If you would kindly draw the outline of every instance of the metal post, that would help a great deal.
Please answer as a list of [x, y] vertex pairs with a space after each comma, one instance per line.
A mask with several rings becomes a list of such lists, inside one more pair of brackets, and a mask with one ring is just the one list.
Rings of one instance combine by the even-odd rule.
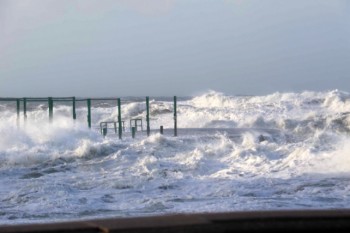
[[17, 126], [19, 126], [20, 114], [20, 99], [16, 99], [17, 111]]
[[146, 100], [146, 111], [147, 109], [146, 113], [147, 112], [146, 116], [147, 128], [147, 136], [150, 136], [150, 128], [149, 113], [149, 98], [147, 95]]
[[136, 128], [134, 127], [132, 127], [132, 138], [136, 138], [135, 137]]
[[103, 137], [105, 138], [107, 134], [108, 129], [107, 126], [108, 128], [107, 124], [107, 122], [105, 126], [103, 126], [102, 131]]
[[116, 122], [114, 122], [114, 129], [116, 135], [117, 133], [117, 129]]
[[164, 135], [163, 134], [163, 126], [160, 126], [160, 134]]
[[49, 121], [51, 124], [53, 117], [53, 101], [52, 97], [48, 97], [48, 101], [49, 113]]
[[178, 97], [174, 96], [174, 136], [177, 136], [177, 98]]
[[28, 120], [27, 119], [27, 113], [26, 115], [27, 111], [27, 99], [25, 98], [23, 98], [23, 107], [24, 121]]
[[91, 128], [91, 99], [87, 99], [87, 103], [88, 113], [87, 115], [88, 127]]
[[118, 105], [118, 127], [119, 139], [122, 139], [122, 129], [121, 114], [121, 103], [120, 98], [117, 99]]
[[76, 98], [74, 97], [72, 97], [72, 101], [73, 115], [73, 120], [76, 120]]

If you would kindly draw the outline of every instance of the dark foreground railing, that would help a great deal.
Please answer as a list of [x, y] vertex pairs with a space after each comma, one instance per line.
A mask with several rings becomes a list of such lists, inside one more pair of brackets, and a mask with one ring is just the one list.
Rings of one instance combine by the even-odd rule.
[[140, 232], [144, 233], [155, 232], [159, 233], [168, 232], [176, 233], [185, 232], [223, 233], [224, 232], [242, 232], [246, 233], [251, 232], [264, 232], [268, 233], [283, 232], [327, 232], [331, 233], [350, 232], [350, 210], [300, 210], [298, 211], [283, 211], [249, 212], [218, 213], [202, 214], [182, 214], [161, 216], [149, 217], [91, 220], [76, 222], [67, 222], [48, 224], [39, 224], [12, 226], [0, 226], [0, 232], [20, 232], [24, 233], [61, 232], [63, 233], [68, 232], [106, 232]]

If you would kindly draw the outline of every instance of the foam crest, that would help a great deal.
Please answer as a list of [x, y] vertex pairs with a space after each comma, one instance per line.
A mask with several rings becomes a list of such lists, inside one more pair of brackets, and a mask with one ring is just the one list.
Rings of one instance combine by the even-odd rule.
[[[133, 117], [138, 116], [145, 112], [146, 108], [146, 103], [142, 102], [138, 102], [134, 103], [130, 103], [122, 107], [123, 115], [124, 115], [128, 117]], [[152, 101], [151, 102], [152, 104]]]
[[338, 113], [341, 112], [350, 112], [350, 95], [349, 93], [336, 90], [335, 90], [326, 94], [324, 102], [324, 106], [328, 108], [330, 110]]
[[191, 102], [192, 102], [193, 106], [200, 108], [220, 108], [233, 107], [236, 105], [234, 99], [232, 99], [232, 97], [224, 95], [223, 93], [213, 91], [209, 91], [209, 92], [203, 95], [196, 97], [193, 98]]
[[[335, 90], [327, 92], [276, 93], [263, 96], [231, 96], [212, 91], [203, 95], [178, 101], [178, 123], [180, 128], [178, 137], [173, 137], [167, 130], [173, 127], [173, 104], [170, 98], [151, 100], [151, 128], [158, 131], [160, 124], [165, 127], [164, 135], [152, 131], [151, 136], [138, 132], [135, 139], [131, 138], [130, 132], [126, 132], [121, 141], [113, 133], [104, 138], [99, 134], [99, 121], [116, 121], [118, 114], [117, 107], [106, 103], [92, 103], [92, 128], [88, 129], [86, 119], [87, 111], [84, 105], [77, 107], [77, 119], [73, 122], [71, 106], [55, 104], [53, 122], [49, 123], [46, 105], [31, 105], [27, 112], [28, 117], [25, 125], [22, 114], [18, 126], [14, 105], [2, 105], [0, 119], [0, 187], [0, 209], [4, 210], [0, 215], [0, 222], [7, 223], [45, 221], [117, 216], [138, 216], [142, 215], [200, 211], [219, 211], [299, 208], [300, 206], [309, 208], [350, 206], [348, 177], [350, 173], [349, 158], [350, 132], [349, 94]], [[135, 102], [127, 100], [122, 104], [122, 116], [126, 123], [133, 117], [145, 117], [145, 102]]]
[[3, 124], [0, 125], [0, 131], [3, 135], [0, 143], [1, 155], [1, 159], [5, 164], [12, 165], [29, 165], [43, 162], [49, 160], [53, 160], [62, 157], [67, 157], [82, 156], [84, 153], [74, 153], [74, 151], [79, 149], [81, 143], [88, 141], [92, 144], [102, 141], [101, 136], [94, 131], [88, 130], [86, 126], [65, 117], [57, 115], [55, 115], [54, 123], [50, 124], [47, 120], [40, 124], [37, 119], [35, 120], [28, 119], [27, 122], [19, 127], [13, 125]]
[[335, 129], [338, 131], [347, 131], [349, 127], [349, 117], [350, 97], [348, 93], [341, 92], [337, 91], [323, 92], [282, 93], [276, 93], [264, 96], [227, 96], [223, 94], [212, 91], [208, 93], [194, 98], [189, 102], [191, 106], [184, 106], [181, 111], [182, 118], [187, 120], [181, 123], [182, 127], [206, 127], [223, 128], [230, 127], [279, 128], [283, 129], [300, 131], [301, 128], [308, 128], [312, 131], [321, 128]]

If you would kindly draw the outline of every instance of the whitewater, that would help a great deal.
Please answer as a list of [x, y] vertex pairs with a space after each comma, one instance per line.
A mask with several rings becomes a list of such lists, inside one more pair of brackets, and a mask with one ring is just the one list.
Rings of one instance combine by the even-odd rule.
[[[0, 225], [27, 223], [64, 221], [112, 217], [125, 217], [184, 213], [264, 210], [317, 209], [350, 208], [350, 93], [335, 90], [325, 92], [276, 93], [262, 96], [232, 96], [212, 91], [194, 97], [178, 98], [178, 137], [173, 137], [173, 103], [171, 98], [150, 98], [151, 132], [150, 138], [143, 132], [137, 132], [135, 140], [131, 138], [128, 126], [129, 118], [146, 118], [146, 104], [143, 98], [122, 98], [122, 117], [126, 123], [126, 132], [121, 140], [110, 130], [105, 138], [101, 135], [98, 127], [100, 121], [117, 121], [118, 111], [115, 102], [93, 102], [92, 111], [93, 128], [88, 129], [86, 119], [87, 111], [85, 103], [77, 105], [77, 119], [73, 121], [70, 104], [55, 103], [53, 123], [49, 124], [47, 103], [33, 103], [29, 105], [25, 124], [22, 114], [18, 125], [15, 103], [0, 102]], [[158, 133], [161, 124], [165, 129], [164, 136]]]

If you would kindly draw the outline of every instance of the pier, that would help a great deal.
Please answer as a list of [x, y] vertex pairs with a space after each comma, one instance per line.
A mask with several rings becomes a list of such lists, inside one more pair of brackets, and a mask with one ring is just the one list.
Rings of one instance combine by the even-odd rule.
[[[65, 97], [24, 97], [20, 98], [0, 98], [0, 102], [11, 102], [15, 103], [16, 107], [17, 115], [17, 124], [19, 128], [21, 120], [21, 111], [23, 114], [23, 122], [25, 123], [27, 119], [28, 104], [32, 102], [38, 103], [39, 102], [43, 103], [47, 103], [48, 119], [49, 123], [53, 123], [54, 119], [54, 111], [53, 111], [55, 103], [61, 102], [67, 103], [71, 103], [72, 111], [72, 118], [74, 121], [77, 119], [76, 106], [77, 102], [86, 102], [87, 116], [87, 127], [91, 129], [92, 127], [92, 105], [93, 101], [115, 101], [118, 113], [118, 117], [113, 121], [99, 122], [100, 133], [104, 136], [108, 135], [108, 129], [113, 129], [114, 133], [117, 134], [119, 139], [122, 139], [123, 135], [123, 132], [125, 132], [125, 122], [122, 118], [121, 104], [121, 98], [87, 98]], [[129, 126], [132, 133], [132, 137], [134, 138], [137, 131], [143, 131], [143, 118], [131, 118]], [[146, 118], [145, 116], [147, 136], [150, 136], [151, 129], [150, 124], [150, 109], [149, 96], [145, 97], [146, 109]], [[177, 98], [175, 95], [173, 98], [174, 136], [177, 136]], [[160, 133], [163, 133], [163, 126], [159, 126]]]

